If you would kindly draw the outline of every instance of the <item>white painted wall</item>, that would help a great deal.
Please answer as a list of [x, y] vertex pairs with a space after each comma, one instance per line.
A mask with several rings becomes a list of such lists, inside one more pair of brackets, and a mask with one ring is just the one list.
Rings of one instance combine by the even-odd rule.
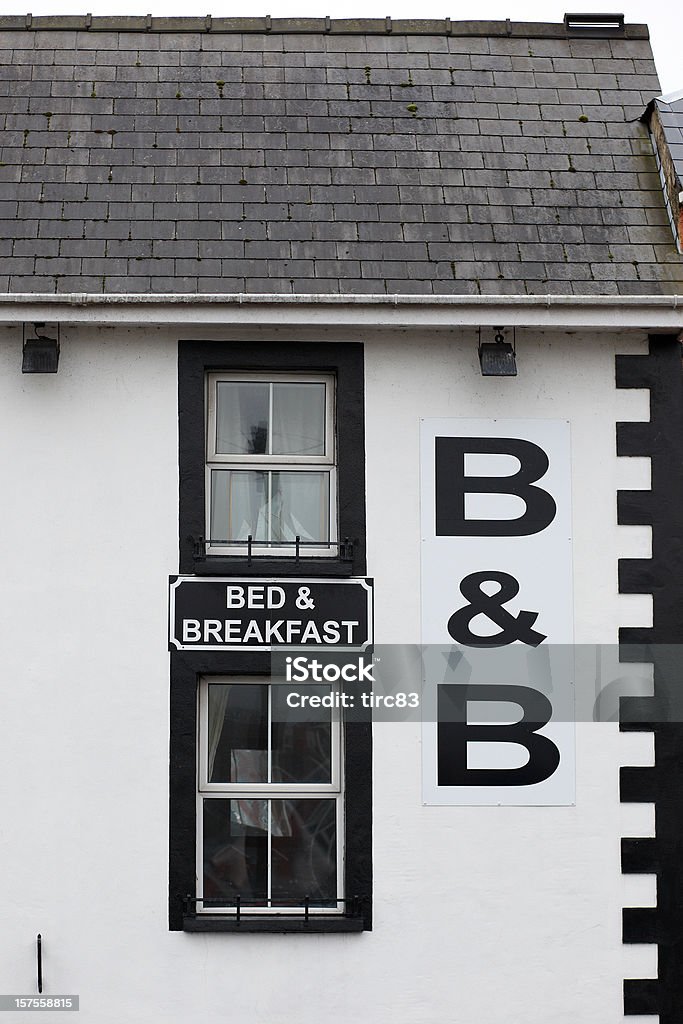
[[[80, 993], [82, 1023], [255, 1021], [276, 1024], [365, 1021], [375, 1024], [621, 1024], [621, 978], [656, 974], [655, 949], [621, 946], [621, 906], [654, 901], [650, 882], [620, 876], [619, 838], [651, 829], [651, 807], [623, 807], [618, 800], [618, 764], [648, 762], [648, 736], [619, 735], [615, 725], [579, 725], [577, 733], [577, 804], [572, 808], [423, 807], [421, 803], [419, 725], [382, 723], [375, 728], [375, 931], [358, 936], [192, 935], [167, 931], [168, 731], [167, 576], [177, 570], [177, 332], [172, 328], [64, 328], [59, 374], [21, 376], [21, 339], [15, 329], [0, 333], [0, 535], [2, 539], [0, 741], [0, 993], [35, 993], [35, 935], [44, 935], [45, 993]], [[614, 353], [645, 351], [644, 335], [519, 334], [517, 379], [481, 378], [474, 331], [460, 336], [370, 332], [344, 336], [366, 342], [367, 463], [369, 574], [375, 576], [377, 643], [419, 642], [419, 417], [565, 417], [572, 422], [576, 643], [616, 643], [618, 625], [647, 623], [648, 598], [617, 596], [617, 557], [647, 554], [648, 531], [615, 527], [617, 486], [647, 486], [648, 461], [615, 459], [615, 420], [647, 418], [647, 394], [614, 389]]]
[[[621, 978], [656, 976], [656, 950], [651, 947], [624, 950], [621, 941], [620, 835], [646, 834], [635, 813], [622, 833], [617, 773], [623, 739], [615, 725], [577, 723], [577, 806], [556, 808], [421, 807], [420, 803], [418, 726], [384, 724], [375, 728], [375, 849], [377, 924], [405, 950], [396, 967], [415, 1019], [509, 1024], [518, 1021], [609, 1024], [622, 1020]], [[569, 419], [572, 433], [575, 636], [576, 644], [616, 644], [618, 625], [649, 621], [649, 599], [617, 597], [617, 558], [623, 554], [647, 554], [648, 530], [622, 540], [623, 528], [615, 529], [617, 486], [649, 486], [649, 460], [632, 460], [628, 484], [615, 456], [615, 420], [648, 418], [647, 393], [633, 392], [625, 399], [614, 387], [614, 352], [646, 351], [640, 339], [542, 335], [518, 338], [518, 378], [482, 378], [479, 370], [474, 333], [466, 340], [388, 339], [367, 348], [368, 541], [371, 573], [375, 574], [377, 634], [385, 642], [419, 642], [419, 416]], [[401, 508], [400, 516], [384, 517], [387, 508]], [[420, 837], [396, 844], [398, 836]], [[395, 550], [406, 552], [398, 564]]]

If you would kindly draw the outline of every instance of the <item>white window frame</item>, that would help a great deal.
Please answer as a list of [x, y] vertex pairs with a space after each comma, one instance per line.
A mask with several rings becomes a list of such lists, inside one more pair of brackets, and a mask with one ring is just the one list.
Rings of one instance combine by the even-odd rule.
[[[336, 433], [335, 411], [336, 407], [335, 378], [333, 374], [300, 372], [279, 372], [232, 371], [208, 373], [206, 379], [206, 471], [205, 484], [206, 506], [205, 512], [206, 554], [242, 556], [248, 553], [248, 545], [244, 543], [218, 544], [213, 542], [211, 536], [212, 484], [212, 471], [219, 469], [266, 471], [271, 470], [325, 472], [329, 475], [328, 542], [319, 545], [305, 544], [300, 545], [299, 557], [336, 557], [338, 539]], [[218, 384], [223, 382], [268, 383], [321, 383], [325, 385], [325, 451], [324, 455], [302, 456], [265, 454], [261, 455], [240, 455], [219, 453], [216, 449], [217, 425]], [[253, 540], [251, 550], [252, 555], [291, 558], [296, 556], [296, 543], [279, 544], [258, 542]]]
[[[345, 913], [344, 892], [344, 794], [342, 782], [342, 761], [343, 732], [338, 711], [331, 716], [331, 781], [327, 783], [209, 783], [208, 778], [208, 689], [211, 684], [249, 685], [268, 685], [268, 718], [267, 729], [269, 740], [268, 769], [270, 774], [270, 747], [272, 695], [272, 685], [281, 685], [269, 677], [247, 676], [211, 676], [200, 677], [198, 690], [197, 737], [197, 785], [196, 828], [197, 844], [196, 877], [197, 913], [235, 917], [236, 907], [231, 905], [223, 907], [203, 904], [204, 855], [203, 846], [203, 812], [205, 799], [259, 798], [264, 799], [320, 799], [326, 796], [336, 801], [336, 907], [294, 906], [240, 907], [240, 914], [259, 915], [325, 915]], [[268, 836], [268, 900], [271, 895], [271, 837], [269, 831]]]

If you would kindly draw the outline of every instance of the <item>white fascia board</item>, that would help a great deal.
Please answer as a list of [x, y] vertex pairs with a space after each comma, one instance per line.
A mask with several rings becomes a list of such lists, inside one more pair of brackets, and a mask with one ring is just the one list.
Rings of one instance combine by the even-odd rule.
[[457, 327], [499, 326], [607, 330], [628, 329], [675, 331], [683, 329], [683, 296], [410, 296], [226, 295], [110, 295], [76, 294], [55, 295], [13, 294], [0, 297], [0, 323], [7, 324], [40, 321], [59, 322], [67, 324], [213, 326], [257, 326], [339, 328], [420, 328], [447, 329]]

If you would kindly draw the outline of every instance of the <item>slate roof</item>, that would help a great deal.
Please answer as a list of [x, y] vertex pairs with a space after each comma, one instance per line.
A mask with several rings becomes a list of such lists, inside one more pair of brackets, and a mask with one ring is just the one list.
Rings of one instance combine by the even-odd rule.
[[676, 255], [648, 130], [639, 120], [647, 103], [660, 92], [645, 26], [628, 26], [619, 38], [572, 38], [561, 24], [232, 19], [36, 18], [0, 17], [0, 114], [3, 129], [0, 161], [0, 292], [530, 294], [657, 294], [683, 291], [683, 261]]
[[683, 91], [672, 95], [657, 97], [655, 103], [658, 110], [665, 137], [678, 180], [679, 185], [683, 188]]

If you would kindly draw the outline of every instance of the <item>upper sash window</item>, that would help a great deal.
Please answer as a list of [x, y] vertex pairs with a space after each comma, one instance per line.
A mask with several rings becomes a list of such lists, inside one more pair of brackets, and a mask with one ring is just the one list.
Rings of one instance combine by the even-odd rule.
[[335, 418], [335, 383], [333, 375], [289, 374], [211, 373], [208, 378], [206, 473], [208, 553], [237, 555], [246, 553], [286, 556], [300, 553], [319, 556], [337, 553]]

